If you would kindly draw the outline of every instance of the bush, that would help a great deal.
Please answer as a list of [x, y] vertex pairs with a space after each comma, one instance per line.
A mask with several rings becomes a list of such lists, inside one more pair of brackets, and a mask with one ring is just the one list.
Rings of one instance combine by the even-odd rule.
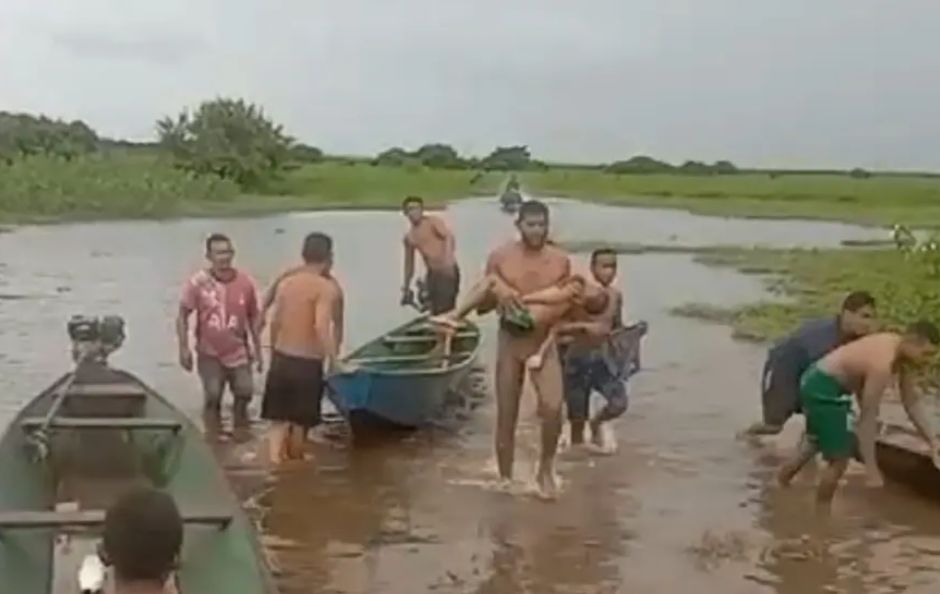
[[65, 122], [61, 120], [53, 120], [45, 116], [35, 116], [19, 113], [0, 112], [0, 160], [11, 165], [15, 160], [37, 155], [54, 156], [69, 160], [81, 155], [97, 150], [99, 141], [97, 135], [88, 125], [81, 121]]

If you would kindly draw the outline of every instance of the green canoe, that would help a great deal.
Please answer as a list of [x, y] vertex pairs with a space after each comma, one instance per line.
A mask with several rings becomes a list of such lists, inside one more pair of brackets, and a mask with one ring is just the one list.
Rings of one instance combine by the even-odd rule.
[[[33, 399], [7, 427], [0, 444], [0, 592], [14, 594], [78, 594], [78, 570], [85, 559], [96, 552], [106, 507], [126, 488], [144, 484], [163, 489], [174, 497], [185, 521], [184, 545], [177, 577], [180, 593], [271, 594], [276, 592], [253, 524], [242, 510], [223, 473], [197, 427], [174, 406], [134, 376], [98, 363], [79, 367], [80, 371], [63, 377]], [[61, 407], [53, 406], [64, 393]]]

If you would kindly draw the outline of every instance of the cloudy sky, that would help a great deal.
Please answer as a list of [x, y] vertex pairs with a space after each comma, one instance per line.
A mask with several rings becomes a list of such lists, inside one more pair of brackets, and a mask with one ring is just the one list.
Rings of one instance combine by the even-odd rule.
[[742, 164], [762, 166], [850, 166], [940, 169], [940, 3], [935, 0], [27, 0], [0, 0], [0, 109], [30, 111], [86, 120], [105, 135], [149, 139], [156, 118], [217, 95], [241, 96], [260, 103], [296, 137], [334, 153], [371, 154], [393, 145], [412, 147], [428, 141], [447, 141], [462, 151], [481, 155], [497, 144], [526, 143], [542, 159], [597, 163], [643, 152], [671, 160], [728, 158]]

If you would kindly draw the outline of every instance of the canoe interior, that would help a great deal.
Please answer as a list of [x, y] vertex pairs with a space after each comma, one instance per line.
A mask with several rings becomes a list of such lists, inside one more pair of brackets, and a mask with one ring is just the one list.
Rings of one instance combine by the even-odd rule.
[[[226, 527], [187, 522], [178, 579], [181, 593], [224, 592], [239, 594], [266, 594], [275, 592], [252, 524], [242, 511], [202, 434], [182, 413], [131, 374], [99, 366], [82, 370], [56, 418], [82, 421], [50, 431], [48, 456], [39, 458], [23, 427], [45, 416], [68, 377], [64, 376], [28, 403], [7, 428], [0, 442], [0, 536], [0, 591], [21, 594], [77, 594], [77, 572], [83, 556], [92, 553], [100, 538], [100, 524], [10, 528], [2, 526], [2, 518], [17, 517], [22, 512], [104, 510], [121, 494], [135, 485], [152, 485], [171, 494], [184, 516], [210, 509], [232, 518]], [[142, 426], [105, 428], [107, 417], [125, 421], [129, 416]], [[90, 422], [98, 428], [82, 427]], [[148, 426], [145, 420], [160, 421]]]
[[[400, 372], [409, 373], [441, 369], [445, 361], [437, 337], [428, 324], [424, 316], [403, 325], [366, 344], [344, 358], [347, 363], [354, 363], [359, 367], [370, 372]], [[476, 325], [469, 323], [466, 327], [456, 334], [451, 345], [451, 354], [447, 367], [470, 362], [477, 352], [480, 344], [480, 331]]]

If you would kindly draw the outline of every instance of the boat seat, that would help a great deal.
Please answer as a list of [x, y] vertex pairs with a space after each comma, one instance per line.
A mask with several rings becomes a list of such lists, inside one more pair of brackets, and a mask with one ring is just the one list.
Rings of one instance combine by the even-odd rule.
[[[441, 336], [433, 335], [390, 335], [383, 338], [383, 342], [387, 344], [416, 344], [437, 342]], [[459, 332], [454, 335], [453, 339], [463, 339], [474, 338], [478, 336], [476, 332]]]
[[68, 388], [67, 396], [120, 396], [130, 398], [145, 398], [147, 394], [144, 388], [138, 384], [134, 383], [76, 383]]
[[[106, 510], [55, 511], [51, 510], [31, 510], [27, 511], [0, 511], [0, 531], [23, 529], [33, 529], [95, 527], [103, 525], [105, 518]], [[222, 511], [203, 510], [196, 512], [180, 511], [184, 524], [192, 524], [216, 526], [221, 529], [228, 527], [233, 519], [233, 514]]]
[[142, 415], [148, 395], [144, 387], [139, 384], [128, 382], [118, 383], [75, 383], [67, 389], [67, 397], [63, 405], [63, 410], [67, 416], [86, 417], [130, 417]]
[[[57, 417], [52, 419], [49, 425], [49, 429], [114, 429], [137, 430], [166, 430], [177, 432], [182, 429], [182, 422], [175, 419], [155, 418], [76, 417]], [[21, 427], [27, 431], [38, 430], [45, 421], [45, 417], [28, 417], [20, 421]]]
[[408, 355], [373, 356], [350, 358], [344, 362], [351, 364], [363, 364], [406, 363], [448, 359], [446, 360], [458, 360], [469, 357], [470, 353], [464, 352], [457, 353], [453, 353], [446, 357], [439, 353], [435, 353]]

